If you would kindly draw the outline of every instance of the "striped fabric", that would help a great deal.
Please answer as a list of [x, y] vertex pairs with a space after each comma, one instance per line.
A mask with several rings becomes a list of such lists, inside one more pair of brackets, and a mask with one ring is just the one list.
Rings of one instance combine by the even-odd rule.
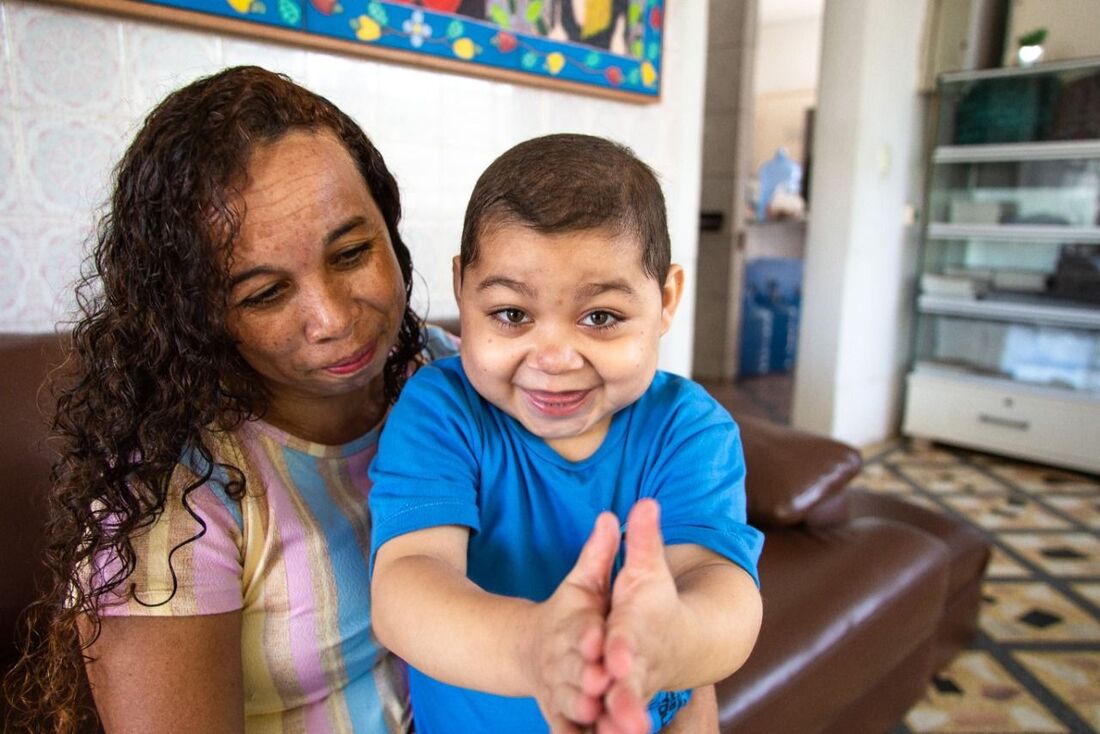
[[[202, 526], [183, 505], [180, 494], [195, 462], [184, 462], [177, 471], [165, 511], [150, 529], [133, 539], [138, 568], [122, 587], [134, 582], [135, 590], [101, 612], [105, 615], [149, 615], [182, 616], [241, 611], [246, 724], [248, 734], [275, 732], [374, 734], [409, 731], [411, 721], [404, 665], [378, 644], [372, 632], [367, 564], [371, 527], [367, 499], [371, 484], [367, 470], [377, 448], [378, 429], [348, 444], [334, 447], [303, 441], [261, 421], [249, 421], [233, 433], [210, 436], [217, 461], [239, 467], [245, 474], [246, 494], [239, 502], [226, 496], [223, 474], [187, 495], [187, 503], [207, 526], [201, 538]], [[455, 340], [436, 328], [429, 330], [428, 356], [436, 358], [455, 353]]]
[[[377, 447], [377, 430], [339, 448], [304, 442], [258, 420], [216, 439], [217, 459], [243, 469], [248, 493], [239, 503], [228, 498], [220, 482], [211, 482], [188, 495], [188, 504], [208, 525], [202, 538], [183, 544], [202, 530], [178, 499], [182, 481], [176, 481], [164, 514], [150, 531], [134, 539], [139, 565], [130, 580], [136, 585], [135, 596], [104, 610], [107, 615], [199, 615], [241, 610], [246, 732], [372, 733], [407, 731], [409, 718], [404, 672], [397, 660], [377, 643], [370, 628], [370, 603], [365, 551], [369, 546], [370, 521], [366, 501], [370, 486], [367, 469]], [[179, 586], [172, 596], [172, 570]]]

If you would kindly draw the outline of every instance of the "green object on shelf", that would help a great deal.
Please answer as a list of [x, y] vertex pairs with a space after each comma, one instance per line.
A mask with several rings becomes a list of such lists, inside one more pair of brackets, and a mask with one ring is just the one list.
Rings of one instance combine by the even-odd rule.
[[1038, 28], [1018, 37], [1017, 41], [1020, 46], [1030, 46], [1041, 45], [1045, 39], [1048, 32], [1046, 28]]

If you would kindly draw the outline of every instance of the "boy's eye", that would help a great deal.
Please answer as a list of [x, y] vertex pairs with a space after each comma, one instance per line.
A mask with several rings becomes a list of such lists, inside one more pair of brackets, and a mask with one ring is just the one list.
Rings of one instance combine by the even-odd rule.
[[581, 321], [583, 325], [598, 329], [612, 328], [620, 323], [621, 319], [614, 314], [607, 311], [594, 311], [585, 315]]
[[514, 327], [519, 326], [530, 321], [528, 314], [523, 310], [515, 308], [505, 308], [492, 313], [491, 316], [497, 321], [503, 325], [509, 327]]

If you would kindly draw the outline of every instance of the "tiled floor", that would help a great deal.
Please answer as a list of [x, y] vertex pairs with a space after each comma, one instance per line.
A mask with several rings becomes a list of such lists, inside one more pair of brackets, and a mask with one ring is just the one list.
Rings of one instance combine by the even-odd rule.
[[892, 734], [941, 733], [1025, 734], [1048, 732], [1071, 734], [1097, 731], [1100, 721], [1100, 478], [941, 446], [901, 443], [868, 454], [865, 468], [853, 484], [900, 497], [968, 521], [984, 532], [995, 548], [985, 582], [979, 634], [971, 646], [931, 683], [923, 700], [912, 709]]

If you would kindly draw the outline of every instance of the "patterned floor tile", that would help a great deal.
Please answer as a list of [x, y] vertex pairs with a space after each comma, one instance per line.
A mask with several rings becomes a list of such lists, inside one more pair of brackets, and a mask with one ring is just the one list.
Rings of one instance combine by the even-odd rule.
[[922, 701], [909, 711], [904, 722], [912, 732], [1013, 734], [1024, 733], [1068, 732], [1067, 728], [1054, 717], [987, 652], [970, 651], [960, 654], [949, 668], [936, 677]]
[[1085, 532], [1068, 533], [1031, 534], [1005, 533], [1000, 536], [1001, 541], [1053, 576], [1100, 577], [1100, 539], [1093, 534]]
[[1095, 607], [1100, 608], [1100, 580], [1093, 582], [1081, 582], [1072, 585], [1073, 589], [1079, 594], [1093, 603]]
[[921, 442], [910, 442], [885, 455], [882, 460], [888, 463], [899, 466], [916, 465], [955, 465], [962, 462], [960, 456], [955, 453], [944, 448]]
[[961, 464], [931, 466], [907, 464], [896, 467], [900, 473], [925, 490], [942, 494], [1003, 494], [1008, 491], [1004, 484], [973, 467]]
[[1045, 495], [1044, 500], [1047, 504], [1072, 517], [1078, 522], [1095, 530], [1100, 530], [1100, 497], [1064, 495]]
[[1077, 494], [1100, 495], [1100, 478], [1042, 466], [1007, 462], [992, 461], [988, 466], [991, 472], [1011, 482], [1022, 489], [1035, 492], [1055, 492], [1061, 494]]
[[914, 489], [912, 485], [897, 476], [891, 468], [880, 463], [876, 463], [864, 466], [859, 475], [854, 478], [851, 483], [853, 487], [863, 488], [874, 492], [897, 493], [912, 493]]
[[986, 572], [987, 578], [1024, 578], [1033, 575], [1030, 570], [1015, 560], [998, 547], [994, 546], [992, 550], [992, 556]]
[[1046, 687], [1072, 708], [1079, 717], [1090, 724], [1094, 730], [1100, 730], [1100, 651], [1074, 652], [1018, 652], [1013, 655]]
[[1002, 642], [1074, 641], [1100, 643], [1100, 621], [1048, 585], [1040, 582], [988, 581], [983, 588], [983, 600], [979, 625], [994, 640]]
[[1048, 511], [1021, 494], [982, 495], [981, 496], [947, 495], [942, 497], [943, 501], [978, 525], [991, 530], [1024, 530], [1071, 529], [1070, 523]]

